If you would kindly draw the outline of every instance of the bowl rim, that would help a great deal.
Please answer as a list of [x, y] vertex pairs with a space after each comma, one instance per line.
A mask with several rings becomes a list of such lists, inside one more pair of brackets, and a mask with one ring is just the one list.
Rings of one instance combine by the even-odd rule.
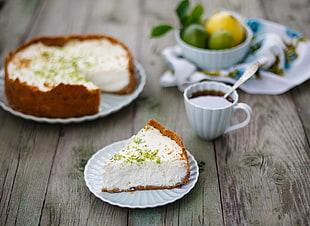
[[183, 41], [181, 37], [180, 36], [180, 29], [176, 29], [175, 32], [175, 38], [178, 44], [183, 46], [194, 51], [202, 53], [214, 54], [218, 54], [237, 51], [240, 49], [244, 48], [246, 46], [252, 41], [253, 37], [253, 32], [250, 27], [246, 24], [242, 23], [242, 24], [246, 31], [246, 38], [243, 42], [238, 45], [228, 49], [216, 50], [206, 49], [200, 48], [190, 45]]

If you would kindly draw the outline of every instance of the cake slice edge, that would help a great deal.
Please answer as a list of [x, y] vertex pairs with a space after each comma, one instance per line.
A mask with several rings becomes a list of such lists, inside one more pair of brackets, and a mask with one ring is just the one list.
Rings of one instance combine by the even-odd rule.
[[[131, 192], [141, 190], [159, 190], [168, 189], [179, 188], [183, 185], [188, 184], [190, 176], [190, 164], [188, 160], [188, 157], [187, 152], [182, 141], [178, 135], [174, 132], [168, 129], [167, 129], [161, 124], [154, 119], [150, 119], [146, 124], [144, 128], [142, 128], [139, 132], [143, 129], [148, 129], [146, 128], [150, 126], [158, 130], [163, 136], [167, 136], [168, 137], [172, 140], [176, 142], [176, 144], [180, 147], [182, 151], [181, 156], [182, 161], [186, 160], [186, 173], [184, 177], [182, 177], [182, 180], [172, 185], [162, 185], [158, 186], [150, 185], [146, 184], [142, 186], [135, 186], [124, 189], [123, 187], [122, 189], [116, 188], [111, 189], [103, 188], [100, 190], [103, 192], [115, 193], [122, 192]], [[184, 161], [183, 164], [184, 166]]]

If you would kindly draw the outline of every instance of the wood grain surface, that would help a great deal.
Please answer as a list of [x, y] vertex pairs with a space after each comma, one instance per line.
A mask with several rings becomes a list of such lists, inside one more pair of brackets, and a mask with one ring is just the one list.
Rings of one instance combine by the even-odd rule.
[[[248, 126], [225, 135], [213, 141], [203, 141], [192, 130], [187, 119], [181, 92], [174, 88], [164, 88], [159, 85], [160, 76], [168, 68], [160, 52], [167, 46], [175, 45], [175, 41], [172, 33], [159, 39], [149, 39], [151, 27], [163, 23], [178, 25], [174, 10], [179, 1], [153, 0], [114, 0], [28, 0], [2, 0], [0, 4], [0, 47], [1, 67], [7, 53], [23, 42], [37, 36], [46, 35], [98, 33], [114, 36], [128, 45], [137, 61], [143, 65], [147, 75], [147, 83], [141, 95], [130, 105], [111, 115], [91, 121], [71, 124], [56, 124], [40, 123], [20, 118], [0, 109], [0, 225], [195, 225], [309, 225], [310, 199], [310, 150], [309, 146], [310, 130], [310, 82], [308, 81], [281, 95], [252, 95], [239, 90], [240, 100], [253, 108], [253, 118]], [[103, 202], [90, 193], [84, 181], [84, 167], [89, 158], [101, 148], [114, 142], [128, 138], [139, 130], [150, 118], [154, 118], [170, 129], [179, 134], [188, 150], [194, 155], [200, 167], [199, 180], [193, 190], [183, 198], [173, 203], [161, 207], [145, 209], [134, 209], [122, 208]], [[245, 16], [267, 19], [287, 26], [304, 34], [310, 40], [310, 0], [219, 0], [215, 1], [205, 0], [191, 3], [202, 3], [205, 9], [205, 14], [211, 14], [218, 9], [223, 8], [235, 11]], [[242, 121], [244, 114], [236, 114], [232, 122]]]

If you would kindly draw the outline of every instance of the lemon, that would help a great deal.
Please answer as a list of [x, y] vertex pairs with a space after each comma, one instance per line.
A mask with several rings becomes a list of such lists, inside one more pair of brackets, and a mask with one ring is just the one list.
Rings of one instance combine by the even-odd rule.
[[184, 29], [182, 37], [183, 41], [189, 44], [190, 45], [200, 48], [206, 48], [207, 46], [208, 35], [203, 26], [198, 24], [192, 24], [190, 25]]
[[219, 50], [222, 49], [232, 48], [234, 45], [234, 39], [231, 33], [225, 30], [219, 30], [217, 31], [211, 35], [210, 36], [208, 44], [209, 49]]
[[237, 19], [232, 15], [226, 12], [217, 12], [206, 21], [205, 26], [206, 31], [211, 35], [221, 29], [225, 30], [231, 33], [234, 39], [234, 46], [239, 44], [244, 40], [245, 36], [245, 32], [244, 28], [238, 19]]

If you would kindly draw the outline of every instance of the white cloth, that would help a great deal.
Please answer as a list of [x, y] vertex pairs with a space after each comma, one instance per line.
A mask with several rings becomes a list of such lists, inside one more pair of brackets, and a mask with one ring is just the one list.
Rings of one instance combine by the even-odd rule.
[[254, 34], [254, 38], [251, 44], [252, 48], [256, 50], [248, 54], [244, 61], [239, 64], [225, 70], [215, 71], [201, 71], [192, 63], [182, 57], [182, 53], [179, 46], [174, 46], [163, 49], [162, 54], [167, 63], [170, 70], [168, 70], [161, 76], [160, 81], [161, 86], [166, 87], [170, 87], [177, 86], [181, 92], [190, 84], [206, 80], [212, 80], [225, 82], [233, 84], [241, 75], [249, 64], [259, 60], [261, 66], [257, 74], [239, 87], [244, 91], [253, 94], [281, 94], [298, 85], [310, 78], [310, 42], [297, 32], [279, 24], [264, 20], [252, 18], [243, 18], [244, 22], [250, 26]]

